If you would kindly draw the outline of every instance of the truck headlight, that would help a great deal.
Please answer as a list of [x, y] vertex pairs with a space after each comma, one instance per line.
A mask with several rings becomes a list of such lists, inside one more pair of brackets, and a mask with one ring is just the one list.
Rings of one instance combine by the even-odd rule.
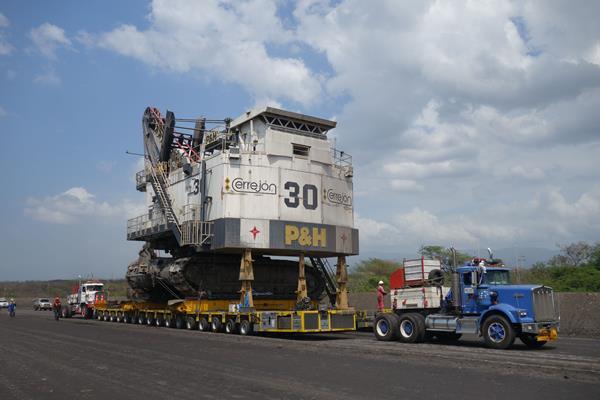
[[527, 315], [527, 311], [525, 310], [519, 310], [519, 316], [522, 317], [526, 317]]

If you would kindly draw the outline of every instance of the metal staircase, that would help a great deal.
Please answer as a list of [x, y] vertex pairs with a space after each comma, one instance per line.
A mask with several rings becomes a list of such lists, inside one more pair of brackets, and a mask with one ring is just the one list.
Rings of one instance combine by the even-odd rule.
[[153, 189], [157, 196], [167, 222], [167, 226], [171, 229], [179, 246], [183, 245], [182, 238], [182, 233], [181, 226], [175, 213], [173, 210], [173, 205], [167, 191], [168, 185], [168, 179], [165, 173], [166, 167], [166, 163], [153, 163], [151, 162], [146, 171], [150, 173], [151, 179], [150, 181]]
[[335, 273], [332, 266], [331, 266], [326, 258], [309, 257], [311, 264], [315, 267], [322, 277], [325, 283], [325, 290], [330, 301], [332, 305], [336, 305], [336, 297], [338, 289], [337, 283], [335, 279]]

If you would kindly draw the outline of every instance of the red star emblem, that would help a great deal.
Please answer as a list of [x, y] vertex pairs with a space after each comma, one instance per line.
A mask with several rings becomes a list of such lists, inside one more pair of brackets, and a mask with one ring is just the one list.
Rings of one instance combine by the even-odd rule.
[[248, 231], [253, 234], [253, 239], [256, 239], [257, 234], [261, 232], [255, 227], [257, 226], [254, 226], [252, 230]]

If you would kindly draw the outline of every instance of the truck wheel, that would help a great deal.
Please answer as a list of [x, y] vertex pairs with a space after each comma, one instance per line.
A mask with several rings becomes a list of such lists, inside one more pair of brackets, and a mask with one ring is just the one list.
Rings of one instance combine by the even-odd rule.
[[220, 318], [215, 316], [215, 317], [212, 318], [211, 323], [211, 330], [214, 332], [221, 332], [222, 328], [222, 323]]
[[175, 317], [175, 328], [178, 329], [183, 329], [185, 326], [185, 321], [183, 317], [179, 315]]
[[165, 325], [165, 319], [163, 314], [159, 314], [156, 318], [155, 320], [155, 324], [157, 327], [161, 327]]
[[200, 317], [199, 321], [198, 322], [199, 330], [205, 332], [209, 331], [211, 328], [211, 326], [207, 319], [204, 317]]
[[197, 330], [198, 328], [197, 322], [196, 321], [194, 317], [190, 316], [186, 318], [186, 329], [191, 330]]
[[143, 325], [146, 323], [146, 317], [145, 313], [140, 313], [138, 316], [138, 324]]
[[249, 320], [243, 320], [240, 322], [239, 331], [240, 335], [248, 335], [252, 334], [253, 330], [253, 327]]
[[424, 338], [425, 331], [424, 326], [424, 320], [422, 316], [418, 314], [409, 313], [401, 316], [399, 320], [399, 325], [398, 332], [399, 330], [398, 338], [401, 342], [408, 343], [414, 343], [422, 341]]
[[540, 341], [536, 340], [536, 336], [535, 335], [527, 334], [521, 334], [520, 336], [519, 334], [519, 339], [528, 347], [533, 349], [537, 349], [542, 347], [543, 346], [548, 342], [546, 341]]
[[169, 328], [173, 328], [175, 327], [175, 323], [172, 317], [171, 316], [167, 316], [165, 319], [165, 327]]
[[132, 321], [131, 315], [127, 313], [125, 313], [123, 317], [123, 322], [127, 324], [130, 324]]
[[234, 334], [238, 332], [237, 325], [234, 319], [229, 319], [226, 321], [225, 328], [225, 332], [230, 334]]
[[482, 332], [486, 345], [491, 348], [498, 349], [505, 349], [509, 347], [514, 343], [515, 337], [515, 333], [510, 323], [503, 317], [499, 315], [492, 315], [484, 321]]
[[395, 314], [385, 313], [381, 313], [376, 317], [373, 328], [374, 334], [376, 339], [380, 341], [389, 341], [393, 340], [397, 337], [398, 327], [399, 322], [397, 317]]

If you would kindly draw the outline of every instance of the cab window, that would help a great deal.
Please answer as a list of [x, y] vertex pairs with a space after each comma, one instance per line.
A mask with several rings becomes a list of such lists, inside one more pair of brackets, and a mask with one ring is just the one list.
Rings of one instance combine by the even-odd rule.
[[471, 272], [465, 272], [467, 273], [463, 273], [463, 284], [466, 286], [471, 286], [472, 284], [472, 277]]

